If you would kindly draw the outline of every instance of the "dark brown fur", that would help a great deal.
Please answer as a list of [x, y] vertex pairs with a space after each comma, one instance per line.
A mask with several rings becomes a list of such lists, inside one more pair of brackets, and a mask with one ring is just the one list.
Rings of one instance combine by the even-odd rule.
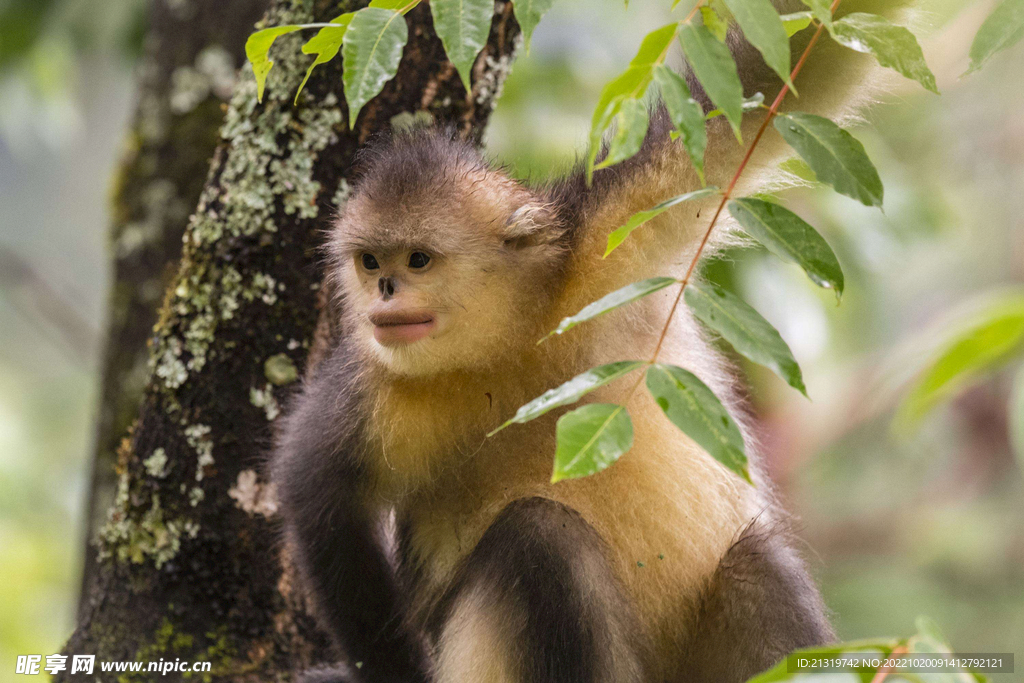
[[756, 519], [747, 528], [723, 558], [702, 597], [692, 641], [686, 644], [686, 666], [692, 683], [716, 683], [724, 681], [745, 681], [796, 649], [822, 644], [834, 640], [824, 604], [801, 559], [792, 546], [788, 531], [781, 524], [768, 524]]
[[[425, 681], [425, 656], [416, 638], [403, 630], [403, 601], [393, 572], [382, 549], [380, 533], [382, 511], [360, 499], [364, 493], [360, 441], [361, 424], [359, 374], [342, 340], [318, 367], [316, 378], [309, 378], [284, 421], [270, 475], [278, 487], [286, 540], [320, 622], [333, 636], [347, 661], [364, 667], [380, 683]], [[344, 670], [311, 672], [305, 681], [350, 680]]]

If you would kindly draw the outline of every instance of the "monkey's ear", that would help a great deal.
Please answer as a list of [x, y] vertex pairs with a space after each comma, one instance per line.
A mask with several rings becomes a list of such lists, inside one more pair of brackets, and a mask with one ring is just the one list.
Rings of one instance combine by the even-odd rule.
[[551, 207], [543, 203], [531, 201], [521, 206], [513, 212], [506, 223], [502, 232], [505, 246], [516, 249], [552, 244], [560, 238], [563, 232]]

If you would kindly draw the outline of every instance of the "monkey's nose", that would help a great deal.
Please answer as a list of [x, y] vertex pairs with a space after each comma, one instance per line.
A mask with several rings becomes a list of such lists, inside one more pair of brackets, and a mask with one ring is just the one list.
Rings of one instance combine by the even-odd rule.
[[378, 281], [378, 288], [381, 295], [385, 300], [387, 300], [394, 296], [396, 289], [394, 280], [390, 277], [380, 277]]

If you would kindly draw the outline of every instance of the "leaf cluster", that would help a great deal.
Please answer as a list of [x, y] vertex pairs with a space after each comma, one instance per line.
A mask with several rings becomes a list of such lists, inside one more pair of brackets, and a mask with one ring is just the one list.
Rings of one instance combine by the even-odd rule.
[[[938, 94], [936, 82], [913, 32], [874, 14], [854, 13], [835, 19], [829, 0], [802, 0], [809, 10], [780, 16], [768, 0], [701, 0], [684, 20], [658, 28], [645, 37], [627, 69], [604, 88], [592, 118], [587, 175], [635, 155], [648, 132], [645, 98], [655, 84], [673, 125], [672, 139], [680, 141], [703, 184], [708, 119], [724, 115], [739, 141], [743, 114], [763, 107], [763, 97], [744, 99], [737, 66], [725, 42], [730, 24], [737, 27], [787, 86], [768, 114], [776, 130], [799, 157], [793, 160], [805, 174], [868, 206], [882, 208], [884, 185], [860, 141], [826, 118], [802, 112], [778, 113], [778, 105], [799, 69], [791, 71], [789, 38], [812, 25], [851, 50], [872, 55], [880, 63]], [[627, 285], [564, 319], [550, 335], [560, 335], [587, 321], [674, 285], [682, 287], [681, 296], [695, 318], [751, 361], [765, 366], [806, 396], [802, 372], [785, 340], [758, 312], [726, 289], [690, 280], [699, 252], [685, 278], [658, 277]], [[720, 399], [695, 375], [685, 369], [658, 363], [658, 351], [646, 362], [631, 360], [592, 370], [547, 393], [562, 396], [559, 407], [581, 399], [586, 393], [639, 368], [646, 368], [646, 387], [671, 422], [730, 470], [750, 481], [743, 435]], [[843, 269], [829, 244], [810, 224], [789, 209], [759, 197], [730, 198], [731, 187], [722, 194], [722, 203], [743, 230], [777, 257], [800, 266], [812, 282], [843, 296]], [[586, 405], [559, 418], [553, 480], [595, 474], [629, 450], [632, 444], [632, 425], [624, 405]], [[1008, 346], [1020, 343], [1019, 313], [1010, 313], [952, 345], [910, 396], [903, 412], [916, 415], [927, 409], [956, 377], [1005, 357]], [[982, 27], [971, 50], [972, 70], [1024, 36], [1024, 0], [1005, 0]], [[636, 230], [671, 208], [718, 191], [715, 187], [668, 198], [652, 208], [637, 213], [607, 237], [606, 259]], [[685, 80], [664, 64], [677, 37], [691, 70], [716, 108], [706, 114], [692, 96]], [[532, 419], [542, 397], [524, 406], [506, 425]], [[599, 162], [600, 143], [613, 124], [615, 129]], [[978, 337], [995, 340], [980, 350]]]
[[[644, 98], [655, 84], [674, 127], [674, 138], [681, 143], [703, 182], [708, 119], [724, 115], [739, 140], [744, 113], [763, 108], [763, 97], [744, 99], [736, 63], [725, 41], [730, 24], [734, 23], [788, 87], [794, 86], [789, 41], [792, 35], [811, 26], [828, 31], [842, 45], [874, 55], [879, 62], [935, 90], [934, 80], [913, 34], [877, 15], [852, 14], [834, 21], [828, 4], [807, 1], [808, 11], [780, 16], [769, 0], [724, 0], [699, 3], [686, 19], [648, 33], [627, 69], [604, 88], [592, 120], [588, 174], [634, 155], [647, 135], [648, 119]], [[645, 368], [647, 390], [671, 422], [728, 469], [749, 481], [748, 458], [741, 430], [721, 400], [701, 379], [686, 369], [660, 363], [656, 355], [647, 361], [630, 360], [589, 371], [523, 407], [509, 423], [526, 421], [551, 408], [550, 394], [561, 396], [558, 407], [583, 398], [584, 394], [636, 369]], [[742, 299], [723, 289], [691, 279], [692, 268], [684, 278], [658, 277], [631, 284], [611, 293], [562, 321], [551, 334], [560, 335], [587, 321], [673, 285], [682, 288], [681, 297], [695, 318], [751, 361], [766, 366], [799, 392], [807, 393], [800, 367], [779, 332]], [[819, 180], [867, 206], [882, 207], [884, 186], [863, 147], [851, 134], [824, 117], [798, 112], [777, 114], [777, 103], [769, 111], [775, 129]], [[722, 203], [744, 231], [778, 257], [801, 266], [813, 283], [842, 295], [845, 282], [841, 265], [826, 240], [800, 216], [781, 205], [756, 197], [730, 198], [731, 188], [722, 194]], [[559, 418], [553, 480], [589, 475], [602, 470], [631, 447], [633, 428], [625, 406], [600, 404], [600, 409], [588, 404]], [[608, 236], [606, 259], [640, 227], [678, 205], [719, 192], [714, 187], [673, 197], [635, 215]], [[671, 46], [677, 39], [693, 73], [716, 108], [706, 114], [691, 94], [684, 78], [665, 65]], [[598, 150], [606, 131], [614, 125], [614, 131], [600, 160]]]
[[[1024, 291], [1015, 290], [988, 297], [982, 302], [973, 306], [974, 310], [952, 335], [945, 339], [917, 377], [898, 408], [894, 424], [898, 432], [910, 432], [918, 426], [926, 415], [943, 402], [948, 400], [1005, 366], [1024, 357]], [[1011, 444], [1019, 457], [1024, 459], [1024, 364], [1019, 365], [1010, 395], [1009, 406]]]
[[[408, 38], [408, 29], [403, 16], [417, 6], [422, 0], [372, 0], [367, 7], [341, 15], [324, 24], [300, 24], [269, 27], [253, 33], [247, 40], [246, 53], [255, 74], [258, 96], [262, 102], [268, 75], [274, 63], [270, 56], [270, 49], [278, 37], [301, 30], [320, 29], [317, 33], [302, 46], [302, 52], [315, 57], [295, 95], [295, 103], [315, 68], [343, 54], [343, 84], [349, 111], [349, 126], [353, 126], [363, 106], [381, 92], [385, 84], [395, 76]], [[486, 45], [495, 9], [494, 0], [431, 0], [429, 4], [436, 32], [450, 60], [455, 67], [467, 91], [471, 90], [472, 70], [482, 49]], [[553, 3], [553, 0], [515, 0], [514, 9], [528, 45], [534, 28]]]

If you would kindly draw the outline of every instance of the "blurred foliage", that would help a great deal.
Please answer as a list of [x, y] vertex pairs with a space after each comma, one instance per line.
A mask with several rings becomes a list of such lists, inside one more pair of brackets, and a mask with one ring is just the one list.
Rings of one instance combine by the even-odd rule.
[[922, 373], [903, 401], [897, 413], [898, 426], [910, 430], [935, 406], [1017, 357], [1024, 349], [1024, 292], [1017, 291], [996, 297], [988, 296], [984, 305], [970, 316], [975, 320], [955, 333], [945, 344], [938, 355]]
[[144, 31], [145, 0], [0, 0], [0, 143], [28, 152], [36, 141], [52, 147], [62, 144], [81, 130], [80, 89], [90, 59], [101, 53], [115, 52], [131, 61], [140, 53]]
[[101, 0], [1, 0], [0, 5], [0, 75], [17, 67], [50, 40], [57, 38], [66, 43], [66, 48], [78, 56], [91, 52], [113, 50], [121, 52], [128, 60], [137, 57], [141, 50], [145, 24], [145, 0], [118, 0], [112, 3]]
[[[81, 517], [87, 471], [83, 466], [91, 433], [92, 409], [89, 402], [95, 400], [94, 381], [88, 374], [72, 367], [50, 348], [49, 372], [27, 357], [23, 343], [5, 332], [0, 338], [4, 350], [0, 360], [0, 551], [0, 583], [3, 587], [0, 602], [0, 681], [13, 679], [13, 664], [16, 654], [57, 652], [72, 625], [80, 570], [78, 525], [74, 522]], [[0, 319], [9, 322], [13, 317], [7, 306], [0, 306]]]
[[[96, 336], [102, 325], [106, 263], [103, 254], [107, 225], [104, 188], [122, 133], [133, 64], [141, 46], [145, 0], [0, 0], [0, 250], [0, 486], [0, 681], [13, 680], [16, 654], [58, 652], [73, 625], [80, 575], [80, 540], [97, 392]], [[65, 326], [68, 314], [83, 325]]]
[[[961, 81], [972, 39], [995, 3], [932, 0], [929, 17], [938, 27], [922, 44], [944, 97], [900, 87], [871, 117], [872, 125], [856, 130], [887, 185], [885, 214], [869, 210], [844, 197], [810, 188], [787, 193], [787, 200], [820, 229], [835, 251], [848, 281], [843, 306], [807, 282], [801, 271], [771, 259], [762, 248], [733, 249], [705, 269], [712, 280], [743, 296], [782, 333], [803, 369], [811, 404], [766, 369], [744, 365], [752, 381], [750, 398], [763, 430], [763, 454], [786, 502], [801, 520], [808, 553], [843, 639], [913, 633], [916, 615], [930, 614], [960, 651], [1024, 651], [1024, 461], [1012, 456], [1011, 434], [1024, 435], [1024, 372], [1009, 364], [936, 408], [912, 435], [896, 435], [890, 427], [895, 408], [942, 342], [951, 338], [951, 312], [984, 293], [1024, 283], [1024, 99], [1019, 83], [1024, 60], [1020, 47], [993, 58], [983, 70]], [[103, 245], [106, 222], [83, 209], [83, 182], [108, 172], [119, 137], [109, 121], [113, 104], [81, 108], [83, 65], [98, 53], [130, 60], [139, 46], [139, 0], [0, 0], [0, 200], [10, 178], [34, 178], [17, 186], [22, 206], [62, 207], [64, 221], [45, 211], [0, 212], [0, 241], [18, 240], [43, 275], [62, 279], [81, 310], [95, 310], [106, 296], [92, 272], [106, 264], [67, 256], [72, 239]], [[43, 328], [31, 325], [0, 289], [0, 619], [0, 680], [13, 679], [13, 655], [56, 651], [71, 627], [78, 581], [78, 533], [88, 462], [96, 367], [77, 365]], [[665, 2], [634, 0], [627, 11], [620, 0], [559, 0], [535, 29], [529, 54], [520, 53], [488, 133], [488, 149], [519, 178], [543, 178], [569, 168], [583, 148], [601, 88], [630, 61], [643, 34], [673, 19]], [[29, 137], [62, 143], [86, 135], [105, 151], [40, 159], [14, 158], [8, 151]], [[83, 119], [59, 135], [47, 131], [61, 119], [46, 111], [72, 111]], [[67, 71], [39, 56], [48, 39], [60, 45]], [[129, 71], [106, 60], [98, 66], [124, 85], [130, 83]], [[1006, 411], [1016, 385], [1016, 416]]]

